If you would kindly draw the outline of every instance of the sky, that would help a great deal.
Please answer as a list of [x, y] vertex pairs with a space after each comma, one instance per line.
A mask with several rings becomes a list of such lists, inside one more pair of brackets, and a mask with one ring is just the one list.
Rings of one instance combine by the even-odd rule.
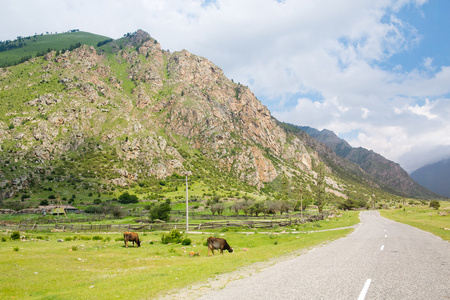
[[48, 32], [62, 32], [75, 29], [107, 36], [116, 39], [142, 28], [160, 43], [162, 48], [171, 52], [185, 49], [194, 54], [207, 58], [222, 69], [227, 77], [248, 86], [262, 103], [268, 107], [274, 117], [281, 121], [298, 125], [331, 130], [353, 146], [370, 149], [399, 164], [408, 172], [450, 156], [450, 0], [444, 0], [239, 0], [79, 0], [75, 1], [57, 0], [1, 0], [0, 40], [12, 40], [19, 36], [27, 36]]

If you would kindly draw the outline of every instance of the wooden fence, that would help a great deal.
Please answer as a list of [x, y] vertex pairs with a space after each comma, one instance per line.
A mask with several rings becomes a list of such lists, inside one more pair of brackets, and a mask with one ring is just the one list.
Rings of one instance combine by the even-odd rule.
[[[186, 223], [149, 223], [146, 220], [142, 220], [141, 224], [105, 224], [101, 225], [89, 224], [71, 224], [68, 222], [62, 222], [50, 224], [22, 222], [18, 223], [8, 222], [4, 222], [0, 223], [0, 228], [24, 231], [30, 230], [43, 231], [59, 230], [63, 231], [84, 232], [112, 232], [135, 231], [143, 232], [156, 230], [161, 231], [167, 231], [173, 229], [186, 230]], [[257, 228], [268, 228], [282, 227], [305, 223], [324, 219], [325, 215], [309, 215], [302, 218], [292, 218], [281, 220], [270, 219], [266, 220], [257, 219], [247, 220], [215, 221], [189, 225], [189, 231], [215, 229], [230, 227]]]

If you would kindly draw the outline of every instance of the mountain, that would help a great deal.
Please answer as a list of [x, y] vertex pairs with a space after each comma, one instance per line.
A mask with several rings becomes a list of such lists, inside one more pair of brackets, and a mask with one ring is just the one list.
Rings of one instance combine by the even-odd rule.
[[[206, 59], [183, 50], [172, 53], [162, 49], [159, 43], [144, 31], [139, 30], [118, 40], [109, 40], [96, 46], [83, 45], [71, 51], [52, 51], [17, 65], [0, 69], [0, 199], [8, 199], [48, 197], [50, 193], [78, 199], [95, 193], [99, 196], [115, 196], [124, 189], [131, 190], [142, 199], [161, 198], [162, 192], [175, 198], [183, 183], [179, 181], [187, 171], [191, 172], [191, 186], [202, 192], [198, 197], [210, 197], [214, 195], [229, 198], [251, 194], [262, 199], [298, 199], [302, 193], [305, 199], [317, 199], [319, 182], [330, 199], [341, 201], [347, 199], [394, 198], [370, 175], [359, 166], [341, 157], [297, 128], [278, 122], [248, 88], [227, 78], [219, 67]], [[385, 176], [391, 176], [392, 172], [384, 172]]]
[[44, 55], [52, 50], [57, 51], [64, 51], [64, 49], [69, 49], [71, 50], [79, 46], [84, 45], [94, 46], [112, 40], [104, 36], [103, 36], [81, 31], [75, 29], [64, 33], [42, 34], [35, 34], [34, 36], [24, 37], [17, 37], [17, 39], [13, 41], [0, 41], [0, 67], [16, 65], [33, 57]]
[[325, 129], [321, 131], [307, 126], [299, 127], [312, 137], [325, 144], [339, 156], [344, 158], [360, 166], [364, 171], [372, 176], [377, 183], [386, 190], [399, 195], [405, 195], [415, 197], [424, 197], [426, 198], [435, 197], [439, 196], [425, 188], [413, 180], [406, 171], [401, 168], [400, 165], [387, 159], [371, 150], [360, 147], [354, 148], [348, 144], [345, 140], [341, 139], [332, 131]]
[[450, 159], [446, 159], [420, 168], [414, 171], [410, 176], [417, 182], [432, 191], [440, 195], [445, 197], [450, 198]]

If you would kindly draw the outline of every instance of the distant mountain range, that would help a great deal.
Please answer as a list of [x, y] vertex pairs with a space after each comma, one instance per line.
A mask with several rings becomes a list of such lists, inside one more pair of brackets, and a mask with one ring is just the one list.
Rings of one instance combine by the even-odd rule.
[[403, 168], [398, 164], [387, 159], [371, 150], [359, 147], [355, 148], [350, 145], [344, 140], [340, 138], [332, 131], [325, 129], [321, 131], [307, 126], [303, 126], [298, 128], [300, 128], [313, 138], [326, 145], [331, 149], [339, 156], [344, 158], [356, 164], [369, 174], [385, 189], [395, 194], [405, 195], [409, 195], [413, 194], [419, 197], [428, 197], [437, 196], [413, 180]]
[[430, 164], [420, 168], [413, 172], [410, 176], [417, 182], [432, 191], [440, 195], [450, 198], [450, 159], [446, 159], [436, 163]]

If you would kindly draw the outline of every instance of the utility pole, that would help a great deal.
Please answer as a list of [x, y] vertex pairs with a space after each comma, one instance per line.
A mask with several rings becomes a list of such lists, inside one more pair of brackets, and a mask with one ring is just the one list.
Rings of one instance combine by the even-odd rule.
[[302, 201], [303, 203], [302, 197], [303, 193], [302, 189], [300, 189], [301, 201], [301, 219], [303, 224], [303, 206]]
[[189, 207], [188, 200], [188, 176], [192, 174], [190, 173], [192, 172], [188, 171], [186, 173], [186, 233], [188, 233], [189, 223], [189, 215], [188, 211]]

